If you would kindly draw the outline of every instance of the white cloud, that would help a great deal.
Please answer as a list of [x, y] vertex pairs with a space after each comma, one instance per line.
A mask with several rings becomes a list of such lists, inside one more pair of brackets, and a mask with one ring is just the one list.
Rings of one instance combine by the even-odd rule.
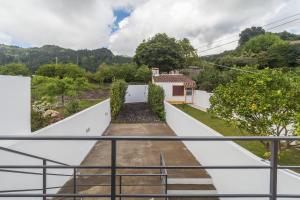
[[[113, 1], [107, 0], [84, 0], [86, 1], [78, 0], [25, 0], [0, 0], [0, 32], [5, 33], [15, 40], [31, 44], [33, 46], [41, 46], [45, 44], [56, 44], [65, 47], [78, 49], [79, 48], [99, 48], [108, 45], [111, 29], [110, 27], [115, 19], [113, 15], [113, 9], [116, 8], [125, 8], [123, 9], [134, 7], [140, 1], [126, 0], [117, 0]], [[5, 43], [10, 42], [1, 38], [0, 39], [0, 43]]]
[[[142, 40], [150, 37], [159, 32], [165, 32], [171, 36], [179, 38], [186, 37], [190, 39], [195, 47], [203, 46], [203, 43], [208, 43], [208, 47], [202, 47], [201, 50], [205, 49], [210, 46], [216, 40], [224, 39], [237, 33], [244, 28], [253, 25], [260, 25], [281, 17], [285, 17], [299, 11], [300, 5], [300, 0], [252, 0], [250, 1], [240, 0], [139, 0], [48, 0], [0, 0], [0, 43], [10, 44], [14, 41], [18, 41], [35, 46], [41, 46], [45, 44], [54, 44], [69, 48], [93, 48], [108, 47], [118, 54], [129, 55], [133, 55], [136, 47]], [[119, 24], [119, 30], [115, 32], [111, 35], [111, 28], [116, 18], [113, 15], [113, 9], [124, 9], [132, 11], [130, 16], [122, 20]], [[294, 26], [286, 26], [287, 29], [295, 32], [299, 32], [299, 24], [295, 23]], [[217, 52], [236, 45], [232, 44], [208, 53]]]
[[[211, 47], [219, 45], [238, 38], [231, 36], [237, 34], [243, 29], [252, 25], [262, 25], [280, 15], [287, 16], [299, 11], [300, 6], [298, 0], [264, 0], [266, 1], [256, 0], [247, 1], [241, 0], [212, 0], [167, 0], [163, 1], [157, 0], [149, 0], [144, 4], [136, 8], [130, 16], [123, 20], [127, 23], [122, 23], [122, 27], [111, 36], [109, 47], [116, 53], [120, 54], [133, 55], [136, 47], [143, 39], [148, 38], [159, 32], [165, 32], [169, 35], [179, 38], [186, 37], [190, 39], [195, 47], [200, 47], [199, 52]], [[235, 47], [237, 43], [232, 44], [207, 52], [203, 52], [202, 55], [218, 52]], [[225, 41], [210, 46], [214, 41], [220, 39]], [[294, 8], [282, 15], [283, 11], [287, 8]], [[225, 40], [229, 36], [230, 40]], [[208, 45], [203, 47], [207, 43]]]

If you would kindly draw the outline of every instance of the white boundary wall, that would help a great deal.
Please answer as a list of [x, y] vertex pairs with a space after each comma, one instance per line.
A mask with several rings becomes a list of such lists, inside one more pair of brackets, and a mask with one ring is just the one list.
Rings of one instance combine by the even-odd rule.
[[[266, 165], [266, 163], [260, 158], [233, 142], [228, 141], [224, 142], [217, 141], [213, 142], [193, 142], [188, 141], [183, 142], [199, 162], [203, 165]], [[236, 169], [232, 170], [228, 169], [221, 170], [219, 169], [206, 169], [211, 176], [219, 194], [234, 193], [247, 194], [256, 193], [267, 194], [269, 191], [269, 170], [265, 169], [248, 169], [244, 170]], [[166, 121], [167, 123], [178, 136], [222, 136], [217, 132], [178, 109], [165, 101]], [[289, 171], [290, 170], [278, 170], [278, 192], [284, 194], [299, 194], [300, 190], [300, 175]], [[252, 198], [234, 198], [243, 200], [247, 199], [251, 200]], [[269, 199], [267, 198], [254, 198], [257, 199]]]
[[148, 94], [148, 85], [129, 85], [127, 90], [126, 93], [125, 99], [125, 103], [134, 103], [143, 102], [147, 102]]
[[194, 100], [193, 104], [204, 110], [208, 110], [206, 109], [210, 108], [210, 100], [209, 102], [210, 97], [214, 94], [213, 93], [209, 93], [205, 91], [201, 90], [195, 90]]
[[30, 117], [31, 102], [30, 97], [30, 93], [31, 81], [30, 77], [0, 75], [0, 135], [24, 134], [28, 134], [31, 132]]
[[[110, 109], [110, 101], [109, 99], [54, 124], [32, 133], [32, 135], [43, 136], [83, 136], [102, 135], [103, 133], [109, 125], [111, 120]], [[95, 143], [95, 141], [20, 141], [8, 148], [43, 157], [71, 165], [79, 165], [91, 149]], [[0, 190], [30, 189], [35, 188], [42, 188], [42, 176], [38, 175], [30, 175], [10, 173], [0, 172]], [[11, 153], [0, 151], [0, 165], [42, 165], [42, 161]], [[47, 187], [62, 186], [68, 179], [68, 177], [47, 176]], [[49, 169], [48, 172], [65, 173], [72, 174], [72, 170], [62, 170], [54, 169], [56, 170]], [[58, 191], [58, 189], [55, 189], [47, 191], [50, 193], [54, 193]], [[28, 171], [41, 172], [41, 170], [30, 170]], [[42, 199], [40, 198], [21, 198], [24, 199]], [[18, 200], [20, 198], [9, 198]]]

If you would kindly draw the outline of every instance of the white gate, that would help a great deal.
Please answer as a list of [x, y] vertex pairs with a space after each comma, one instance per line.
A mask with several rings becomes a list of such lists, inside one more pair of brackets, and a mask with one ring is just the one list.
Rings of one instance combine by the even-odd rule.
[[147, 102], [148, 94], [148, 85], [129, 85], [126, 94], [125, 99], [125, 103], [134, 103], [143, 102]]

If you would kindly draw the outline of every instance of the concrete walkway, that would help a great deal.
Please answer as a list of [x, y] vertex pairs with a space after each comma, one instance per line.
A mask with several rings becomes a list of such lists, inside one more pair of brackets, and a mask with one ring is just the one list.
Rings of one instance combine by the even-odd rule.
[[[166, 165], [200, 165], [182, 142], [176, 141], [167, 142], [163, 141], [120, 141], [117, 145], [117, 166], [136, 166], [159, 165], [160, 161], [160, 151], [164, 154]], [[188, 191], [193, 190], [195, 194], [199, 190], [203, 190], [202, 193], [206, 191], [209, 193], [216, 192], [209, 175], [203, 170], [168, 170], [168, 179], [171, 180], [168, 192], [173, 193], [184, 190]], [[174, 136], [173, 131], [164, 123], [146, 123], [142, 124], [111, 124], [104, 135], [133, 136]], [[127, 194], [132, 194], [136, 193], [143, 194], [163, 194], [165, 189], [161, 182], [160, 177], [136, 177], [122, 177], [122, 193]], [[105, 184], [110, 185], [110, 177], [105, 177], [85, 176], [83, 177], [78, 177], [77, 185], [91, 185], [89, 186], [78, 186], [78, 192], [82, 194], [110, 194], [110, 187], [106, 186], [98, 186]], [[82, 165], [110, 165], [110, 142], [104, 141], [98, 141], [82, 163]], [[117, 174], [147, 174], [151, 173], [160, 174], [159, 170], [126, 170], [117, 170]], [[82, 174], [110, 174], [110, 170], [92, 169], [78, 171]], [[71, 179], [59, 193], [72, 193], [72, 181]], [[73, 199], [71, 198], [55, 198], [58, 199]], [[117, 178], [117, 185], [121, 181]], [[205, 199], [217, 199], [215, 198], [202, 198]], [[91, 199], [101, 199], [99, 198], [88, 198]], [[119, 192], [119, 186], [116, 191]]]

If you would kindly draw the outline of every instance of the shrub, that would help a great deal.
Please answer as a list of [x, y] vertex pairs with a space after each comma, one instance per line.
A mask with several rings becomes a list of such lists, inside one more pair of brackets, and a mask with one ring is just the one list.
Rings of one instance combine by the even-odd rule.
[[165, 118], [164, 103], [164, 92], [163, 88], [157, 85], [151, 83], [149, 84], [148, 95], [148, 102], [150, 105], [153, 112], [158, 115], [158, 117], [162, 120], [166, 119]]
[[79, 101], [77, 100], [71, 100], [65, 107], [65, 113], [68, 117], [69, 116], [80, 111], [81, 110], [80, 108]]
[[123, 80], [114, 80], [111, 86], [110, 93], [110, 98], [111, 114], [114, 119], [115, 119], [118, 114], [123, 106], [124, 102], [125, 102], [125, 98], [127, 87], [127, 83]]

